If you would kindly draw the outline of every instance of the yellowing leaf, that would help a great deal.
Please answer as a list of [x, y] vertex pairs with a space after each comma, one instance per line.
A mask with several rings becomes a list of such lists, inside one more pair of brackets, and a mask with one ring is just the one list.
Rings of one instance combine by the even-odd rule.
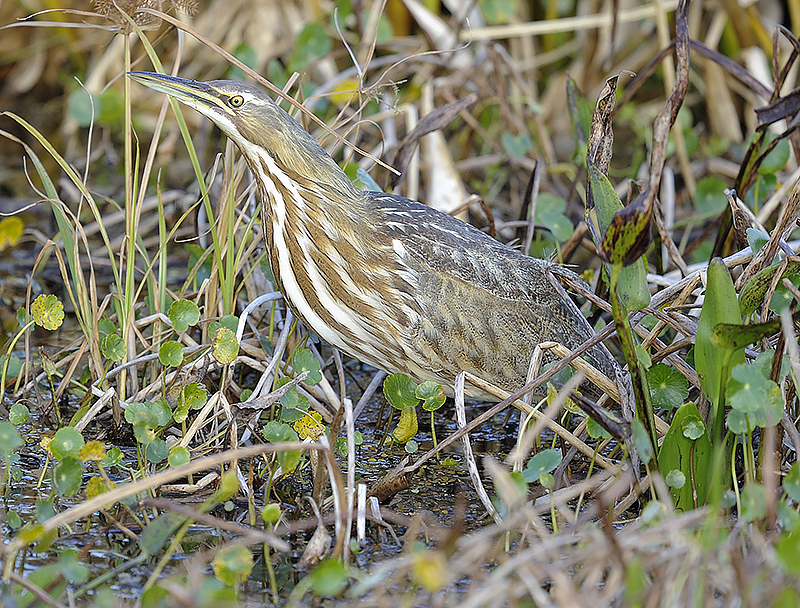
[[315, 412], [305, 413], [301, 418], [294, 422], [293, 427], [301, 439], [311, 438], [318, 439], [325, 429], [322, 423], [322, 417], [318, 412], [314, 411]]
[[412, 563], [411, 574], [414, 581], [422, 586], [429, 592], [434, 593], [446, 585], [449, 580], [447, 565], [447, 558], [443, 551], [439, 550], [425, 550], [414, 554]]
[[401, 411], [400, 419], [396, 428], [393, 434], [394, 439], [399, 443], [405, 443], [414, 437], [418, 430], [418, 421], [415, 407], [404, 407]]
[[24, 223], [20, 217], [16, 216], [7, 217], [0, 220], [0, 252], [7, 248], [16, 246], [23, 233]]
[[54, 294], [40, 294], [34, 301], [31, 306], [31, 314], [35, 323], [40, 326], [48, 330], [52, 331], [59, 328], [63, 322], [64, 316], [63, 305]]
[[102, 442], [95, 440], [93, 440], [86, 443], [81, 449], [78, 454], [78, 458], [83, 462], [94, 461], [101, 461], [105, 459], [107, 455], [106, 451]]
[[245, 545], [229, 545], [221, 549], [215, 557], [212, 563], [212, 568], [217, 579], [224, 584], [230, 586], [234, 586], [245, 582], [249, 577], [254, 565], [253, 553]]
[[226, 327], [219, 327], [212, 341], [212, 354], [217, 361], [223, 364], [228, 364], [233, 362], [237, 358], [239, 347], [235, 333]]
[[88, 480], [85, 490], [86, 498], [91, 499], [104, 493], [115, 487], [116, 486], [112, 480], [110, 489], [103, 477], [95, 476]]
[[330, 99], [337, 105], [345, 105], [351, 102], [351, 101], [359, 90], [359, 83], [357, 79], [353, 78], [349, 78], [340, 82], [333, 88], [333, 92]]

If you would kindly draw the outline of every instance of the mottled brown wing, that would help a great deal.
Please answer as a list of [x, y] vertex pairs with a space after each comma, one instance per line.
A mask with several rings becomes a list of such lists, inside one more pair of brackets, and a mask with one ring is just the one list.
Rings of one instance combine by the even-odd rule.
[[[527, 256], [500, 243], [471, 226], [413, 201], [388, 196], [379, 198], [385, 220], [401, 243], [405, 263], [419, 278], [417, 298], [422, 314], [410, 337], [424, 358], [432, 362], [441, 362], [442, 372], [451, 377], [464, 370], [477, 374], [507, 390], [516, 390], [524, 382], [532, 352], [537, 344], [544, 341], [556, 341], [573, 350], [592, 336], [591, 329], [575, 304], [556, 289], [547, 275], [553, 264]], [[616, 364], [608, 351], [601, 344], [587, 352], [593, 364], [613, 378]]]

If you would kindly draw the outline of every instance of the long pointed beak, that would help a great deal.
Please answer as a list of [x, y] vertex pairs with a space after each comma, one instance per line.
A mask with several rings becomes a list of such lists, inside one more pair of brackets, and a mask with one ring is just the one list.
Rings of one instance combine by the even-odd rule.
[[204, 113], [211, 109], [228, 113], [230, 112], [220, 99], [219, 93], [206, 83], [152, 72], [135, 71], [126, 73], [133, 80], [150, 88], [173, 97], [179, 101]]

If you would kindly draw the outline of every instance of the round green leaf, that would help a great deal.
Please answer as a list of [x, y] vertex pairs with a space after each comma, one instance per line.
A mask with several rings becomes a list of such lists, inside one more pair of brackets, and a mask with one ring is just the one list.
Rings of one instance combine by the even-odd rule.
[[195, 382], [186, 385], [182, 388], [179, 400], [181, 404], [191, 409], [199, 409], [206, 405], [208, 401], [208, 393], [206, 389], [203, 385]]
[[270, 503], [265, 505], [261, 512], [262, 519], [267, 523], [273, 524], [277, 522], [281, 515], [281, 509], [279, 504], [275, 503]]
[[533, 144], [531, 137], [525, 133], [515, 136], [508, 132], [504, 132], [501, 136], [501, 144], [506, 154], [513, 158], [524, 158], [532, 148]]
[[645, 348], [639, 345], [635, 345], [635, 353], [638, 360], [645, 368], [651, 368], [652, 362], [650, 355]]
[[171, 367], [178, 367], [183, 361], [183, 354], [182, 345], [176, 341], [168, 341], [159, 347], [159, 360], [164, 366]]
[[681, 428], [683, 436], [692, 440], [698, 440], [705, 432], [705, 424], [701, 418], [693, 416], [689, 416], [684, 420]]
[[28, 317], [27, 310], [23, 307], [18, 307], [16, 314], [16, 318], [19, 329], [23, 328], [28, 322]]
[[172, 417], [175, 422], [179, 424], [183, 424], [186, 420], [188, 418], [189, 408], [182, 404], [178, 403], [172, 413]]
[[[6, 374], [6, 378], [9, 379], [16, 378], [20, 372], [22, 367], [22, 363], [21, 359], [17, 357], [12, 355], [8, 361], [8, 365]], [[0, 371], [5, 364], [6, 355], [2, 355], [0, 358]]]
[[66, 458], [77, 458], [80, 451], [85, 445], [84, 439], [79, 431], [72, 427], [65, 427], [58, 430], [55, 434], [49, 445], [50, 451], [57, 460], [62, 461]]
[[310, 574], [313, 592], [318, 596], [335, 596], [340, 594], [348, 583], [348, 575], [346, 567], [338, 560], [332, 558], [328, 558], [320, 563]]
[[14, 425], [21, 425], [28, 421], [30, 413], [28, 407], [22, 403], [17, 402], [12, 405], [9, 411], [9, 421]]
[[653, 406], [665, 409], [674, 409], [680, 407], [684, 402], [688, 395], [688, 382], [682, 374], [663, 363], [658, 363], [648, 370], [647, 376], [651, 394]]
[[291, 442], [295, 442], [299, 440], [297, 433], [287, 424], [276, 421], [269, 421], [262, 429], [262, 433], [266, 441], [270, 443]]
[[738, 435], [745, 433], [752, 429], [752, 424], [749, 424], [745, 413], [735, 409], [731, 409], [728, 413], [727, 420], [727, 424], [730, 431]]
[[231, 330], [235, 335], [238, 328], [238, 316], [228, 314], [223, 316], [217, 321], [212, 322], [209, 327], [210, 334], [214, 334], [221, 327], [225, 327]]
[[148, 461], [154, 464], [158, 464], [166, 460], [169, 455], [169, 451], [165, 441], [162, 439], [155, 439], [147, 446], [147, 450], [146, 452]]
[[123, 339], [117, 333], [109, 333], [102, 338], [100, 342], [101, 354], [107, 359], [117, 362], [121, 362], [125, 357], [125, 347]]
[[101, 339], [110, 334], [117, 332], [117, 327], [109, 318], [103, 317], [98, 321], [97, 325], [99, 336], [100, 334]]
[[148, 445], [156, 439], [154, 427], [150, 427], [142, 424], [133, 425], [134, 436], [138, 442], [145, 446]]
[[796, 532], [800, 527], [800, 516], [792, 505], [789, 504], [790, 501], [782, 500], [777, 502], [776, 509], [779, 522], [783, 529], [789, 532]]
[[744, 413], [754, 413], [760, 408], [768, 387], [768, 380], [752, 365], [745, 363], [733, 367], [728, 383], [728, 389], [727, 396], [732, 407]]
[[[292, 442], [300, 441], [298, 435], [293, 428], [284, 422], [274, 421], [269, 421], [261, 430], [266, 441], [271, 443]], [[277, 453], [276, 456], [278, 462], [285, 472], [289, 472], [295, 469], [299, 463], [303, 453], [295, 449], [294, 451], [282, 451]]]
[[82, 478], [82, 465], [78, 459], [70, 457], [66, 457], [53, 471], [53, 485], [57, 494], [61, 496], [68, 496], [77, 494], [80, 490]]
[[753, 252], [757, 252], [770, 241], [770, 237], [761, 230], [752, 227], [746, 229], [746, 236], [748, 244]]
[[229, 545], [219, 550], [214, 558], [212, 566], [217, 580], [231, 587], [238, 585], [246, 581], [253, 570], [253, 555], [251, 551], [243, 545]]
[[292, 360], [293, 367], [296, 374], [308, 371], [309, 373], [305, 381], [306, 384], [311, 385], [316, 384], [322, 380], [322, 375], [319, 362], [310, 350], [305, 348], [298, 348], [294, 353]]
[[169, 450], [168, 462], [171, 467], [178, 467], [190, 463], [190, 453], [187, 448], [179, 445], [175, 445]]
[[562, 458], [561, 451], [554, 449], [547, 449], [541, 451], [533, 456], [528, 462], [525, 469], [522, 472], [523, 479], [528, 483], [532, 483], [539, 480], [542, 473], [551, 473], [560, 463]]
[[39, 523], [43, 523], [56, 515], [52, 499], [38, 500], [36, 506], [36, 518]]
[[172, 418], [172, 413], [169, 404], [163, 396], [154, 402], [147, 402], [147, 405], [156, 416], [158, 421], [158, 426], [165, 426]]
[[393, 407], [402, 411], [406, 408], [415, 407], [419, 402], [416, 393], [417, 384], [411, 378], [404, 374], [396, 374], [388, 375], [384, 381], [383, 390], [387, 400]]
[[158, 409], [151, 407], [152, 403], [130, 403], [125, 411], [125, 419], [132, 424], [135, 438], [144, 445], [150, 444], [155, 438], [155, 430], [159, 425]]
[[755, 483], [748, 483], [744, 488], [742, 492], [742, 511], [741, 515], [744, 520], [751, 522], [765, 517], [767, 512], [766, 505], [766, 500], [763, 485]]
[[142, 403], [134, 402], [129, 404], [125, 411], [125, 420], [133, 425], [144, 425], [156, 429], [159, 425], [159, 419], [156, 411], [151, 408], [149, 403]]
[[[242, 42], [237, 45], [234, 51], [234, 56], [247, 66], [253, 69], [257, 69], [258, 59], [259, 55], [251, 45]], [[239, 67], [231, 66], [229, 72], [230, 79], [242, 81], [246, 79], [246, 75]]]
[[680, 469], [674, 469], [669, 471], [665, 478], [665, 481], [669, 487], [677, 489], [681, 489], [685, 485], [686, 481], [686, 476]]
[[800, 532], [795, 531], [791, 533], [783, 532], [779, 537], [775, 545], [776, 554], [786, 572], [794, 576], [800, 576]]
[[800, 468], [797, 461], [791, 465], [788, 475], [783, 479], [783, 487], [789, 497], [796, 503], [800, 503]]
[[22, 521], [19, 515], [15, 511], [8, 509], [5, 514], [6, 516], [6, 520], [10, 528], [14, 531], [18, 530], [22, 525]]
[[321, 24], [314, 22], [310, 22], [303, 28], [297, 36], [293, 51], [286, 69], [290, 72], [300, 71], [308, 67], [312, 61], [329, 53], [332, 47], [332, 42], [331, 38], [325, 31]]
[[758, 167], [758, 172], [762, 174], [772, 174], [776, 173], [786, 165], [790, 155], [790, 147], [787, 139], [781, 139]]
[[566, 215], [562, 213], [551, 211], [545, 211], [539, 212], [537, 207], [537, 221], [547, 228], [552, 234], [557, 241], [562, 242], [568, 240], [574, 231], [574, 227], [572, 223]]
[[440, 408], [446, 402], [446, 396], [442, 386], [432, 381], [425, 381], [418, 385], [415, 390], [415, 397], [423, 401], [423, 409], [427, 411], [434, 411]]
[[542, 487], [549, 489], [553, 488], [555, 484], [555, 479], [552, 473], [546, 472], [542, 472], [539, 476], [539, 482]]
[[116, 466], [121, 463], [123, 459], [123, 455], [120, 449], [115, 446], [108, 451], [104, 460], [99, 463], [102, 466], [106, 468]]
[[15, 425], [8, 422], [0, 422], [0, 446], [3, 451], [11, 451], [19, 447], [24, 443]]
[[284, 422], [295, 422], [303, 418], [308, 411], [310, 406], [308, 398], [304, 395], [297, 392], [296, 387], [292, 387], [279, 401], [283, 407], [281, 411], [280, 420]]
[[700, 214], [705, 215], [716, 215], [722, 212], [728, 205], [727, 197], [725, 196], [724, 191], [727, 186], [722, 180], [716, 177], [707, 177], [698, 181], [694, 200], [695, 207]]
[[170, 539], [185, 520], [182, 516], [172, 512], [165, 512], [151, 520], [139, 536], [138, 543], [140, 548], [145, 555], [152, 556], [158, 553]]
[[743, 414], [747, 414], [751, 426], [767, 427], [778, 423], [783, 413], [783, 402], [778, 385], [764, 374], [764, 370], [760, 366], [745, 363], [733, 366], [727, 385], [727, 392], [728, 400], [733, 409]]
[[184, 299], [180, 299], [172, 303], [167, 313], [174, 330], [180, 333], [187, 331], [189, 327], [197, 324], [200, 318], [200, 311], [197, 305], [193, 302]]
[[79, 86], [69, 94], [67, 101], [67, 113], [80, 127], [87, 127], [92, 124], [92, 120], [97, 118], [101, 111], [101, 103], [99, 95], [92, 95], [83, 88]]
[[604, 428], [591, 418], [588, 418], [586, 428], [588, 435], [594, 439], [607, 439], [611, 437], [610, 433]]

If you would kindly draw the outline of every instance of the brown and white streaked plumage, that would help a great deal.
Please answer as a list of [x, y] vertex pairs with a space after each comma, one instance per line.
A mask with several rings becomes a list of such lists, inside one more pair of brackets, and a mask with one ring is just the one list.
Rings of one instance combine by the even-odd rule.
[[[511, 249], [465, 223], [415, 201], [394, 195], [358, 190], [313, 137], [257, 87], [232, 81], [199, 82], [146, 72], [132, 72], [132, 79], [172, 96], [207, 116], [239, 147], [255, 177], [264, 220], [264, 230], [272, 268], [278, 287], [292, 309], [321, 339], [364, 362], [386, 371], [406, 373], [418, 381], [434, 380], [451, 389], [457, 373], [467, 370], [511, 392], [524, 383], [532, 351], [542, 341], [557, 341], [573, 349], [591, 337], [593, 332], [573, 302], [555, 289], [547, 275], [555, 269], [562, 274], [569, 271]], [[593, 364], [613, 379], [618, 365], [600, 344], [587, 351]]]

